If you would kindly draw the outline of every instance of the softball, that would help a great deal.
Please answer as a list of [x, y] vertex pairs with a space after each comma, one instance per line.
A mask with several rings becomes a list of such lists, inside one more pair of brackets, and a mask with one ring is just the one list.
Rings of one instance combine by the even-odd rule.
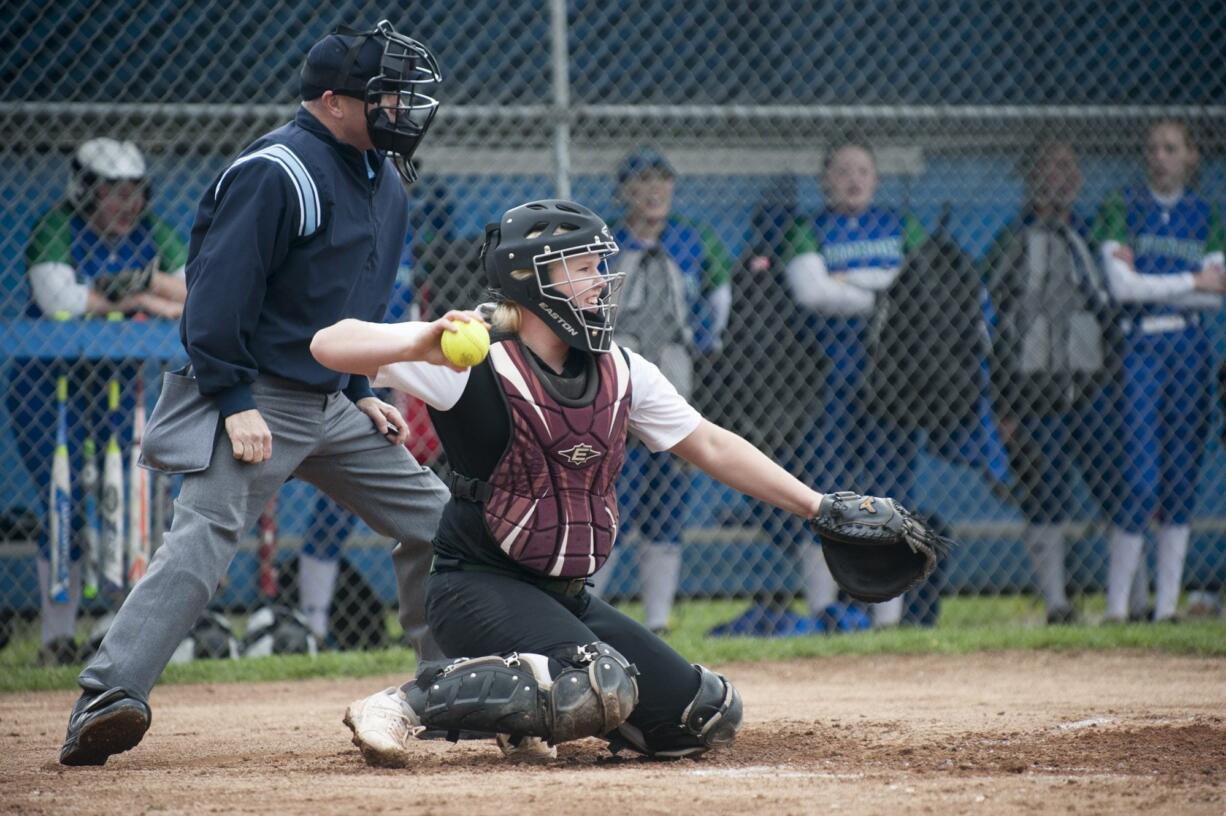
[[456, 367], [469, 368], [483, 361], [488, 353], [490, 341], [488, 331], [482, 323], [476, 321], [464, 322], [456, 321], [459, 328], [456, 332], [444, 331], [441, 338], [441, 346], [445, 358]]

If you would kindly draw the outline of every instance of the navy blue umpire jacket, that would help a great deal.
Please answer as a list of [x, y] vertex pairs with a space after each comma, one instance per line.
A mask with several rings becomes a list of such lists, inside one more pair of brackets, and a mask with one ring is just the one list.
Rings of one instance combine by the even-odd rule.
[[320, 365], [310, 354], [309, 343], [317, 331], [347, 317], [381, 322], [394, 283], [408, 226], [407, 197], [395, 168], [379, 154], [342, 144], [309, 112], [300, 107], [294, 121], [256, 140], [212, 182], [201, 201], [192, 231], [186, 273], [188, 292], [180, 327], [181, 338], [194, 368], [201, 394], [214, 398], [223, 416], [257, 407], [250, 386], [260, 373], [298, 382], [307, 390], [328, 393], [341, 390], [354, 402], [372, 393], [367, 377], [339, 374]]

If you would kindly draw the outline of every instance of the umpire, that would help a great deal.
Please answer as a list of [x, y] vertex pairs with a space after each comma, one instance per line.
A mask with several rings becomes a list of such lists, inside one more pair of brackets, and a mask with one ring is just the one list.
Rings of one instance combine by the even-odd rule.
[[[204, 610], [238, 547], [268, 499], [292, 476], [311, 482], [399, 544], [394, 555], [406, 632], [426, 637], [422, 600], [433, 535], [449, 491], [406, 451], [407, 425], [397, 410], [373, 396], [367, 377], [337, 374], [314, 362], [308, 347], [315, 332], [344, 318], [381, 321], [392, 289], [407, 228], [408, 208], [403, 184], [414, 180], [411, 158], [439, 104], [421, 90], [441, 78], [431, 52], [384, 21], [369, 32], [341, 29], [312, 46], [301, 72], [302, 105], [292, 122], [256, 140], [211, 183], [196, 214], [186, 271], [188, 291], [180, 333], [196, 376], [177, 398], [168, 381], [148, 429], [150, 458], [186, 473], [172, 524], [148, 571], [121, 607], [96, 655], [78, 677], [83, 692], [73, 709], [59, 760], [66, 765], [96, 765], [137, 745], [152, 722], [147, 697], [174, 650]], [[160, 413], [177, 433], [155, 433]]]

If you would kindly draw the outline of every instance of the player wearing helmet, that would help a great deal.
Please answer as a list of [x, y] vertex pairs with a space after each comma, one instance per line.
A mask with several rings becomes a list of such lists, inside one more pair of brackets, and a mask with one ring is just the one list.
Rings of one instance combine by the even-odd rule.
[[145, 158], [133, 142], [97, 137], [81, 144], [73, 155], [66, 201], [48, 212], [34, 229], [26, 253], [34, 316], [145, 312], [157, 316], [178, 318], [186, 291], [182, 276], [187, 249], [172, 229], [148, 210], [150, 187]]
[[[116, 312], [178, 318], [185, 294], [183, 276], [186, 248], [176, 232], [149, 209], [150, 186], [145, 158], [135, 143], [97, 137], [83, 143], [73, 152], [65, 200], [46, 212], [34, 227], [24, 253], [31, 296], [28, 316], [63, 319]], [[67, 376], [69, 401], [69, 448], [73, 470], [80, 473], [85, 438], [104, 439], [109, 432], [102, 395], [109, 380], [118, 380], [125, 395], [124, 411], [132, 408], [129, 385], [136, 375], [136, 363], [113, 360], [50, 361], [36, 358], [13, 359], [5, 400], [18, 432], [18, 450], [40, 494], [47, 496], [55, 438], [56, 384], [59, 375]], [[49, 598], [50, 577], [48, 544], [45, 534], [39, 537], [37, 560], [42, 629], [39, 662], [45, 665], [76, 663], [81, 656], [73, 637], [81, 587], [80, 552], [73, 553], [67, 602], [53, 603]]]
[[612, 341], [624, 276], [606, 263], [618, 249], [602, 219], [583, 205], [548, 199], [512, 208], [487, 228], [482, 267], [498, 301], [491, 317], [493, 333], [489, 356], [475, 367], [458, 371], [445, 363], [439, 339], [458, 322], [481, 319], [474, 313], [453, 312], [431, 323], [380, 324], [345, 320], [315, 335], [311, 350], [324, 366], [373, 376], [376, 382], [419, 396], [427, 403], [454, 472], [449, 481], [453, 493], [434, 539], [435, 558], [427, 594], [427, 616], [446, 654], [488, 656], [422, 665], [416, 679], [354, 703], [345, 715], [356, 743], [371, 764], [403, 764], [410, 759], [407, 738], [425, 729], [495, 733], [504, 751], [548, 754], [553, 744], [593, 735], [655, 758], [695, 755], [732, 742], [742, 719], [741, 697], [726, 677], [690, 663], [654, 634], [586, 590], [587, 579], [607, 560], [619, 530], [615, 483], [630, 432], [654, 451], [670, 451], [728, 485], [808, 519], [825, 512], [822, 495], [805, 486], [740, 437], [703, 419], [650, 361]]

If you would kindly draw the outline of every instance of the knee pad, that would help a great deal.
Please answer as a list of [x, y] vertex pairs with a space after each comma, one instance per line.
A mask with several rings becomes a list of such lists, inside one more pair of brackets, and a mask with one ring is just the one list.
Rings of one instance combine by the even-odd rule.
[[668, 759], [699, 755], [712, 749], [731, 745], [741, 725], [743, 714], [742, 697], [727, 678], [695, 663], [694, 667], [700, 674], [699, 688], [694, 697], [681, 714], [678, 722], [642, 729], [628, 723], [621, 726], [611, 740], [611, 749], [615, 752], [626, 746], [653, 758]]
[[453, 732], [466, 731], [540, 737], [553, 744], [614, 732], [626, 719], [638, 703], [637, 670], [627, 659], [606, 643], [597, 642], [575, 648], [556, 675], [550, 668], [549, 658], [536, 654], [513, 654], [507, 657], [493, 656], [424, 665], [414, 685], [407, 689], [407, 699], [425, 726]]

